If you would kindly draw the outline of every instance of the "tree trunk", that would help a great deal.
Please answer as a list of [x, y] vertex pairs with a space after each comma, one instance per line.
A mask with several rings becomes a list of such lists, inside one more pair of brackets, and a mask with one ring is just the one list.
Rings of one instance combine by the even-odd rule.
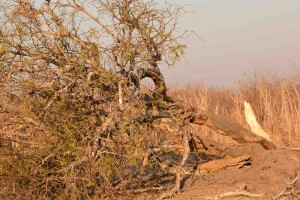
[[222, 116], [217, 115], [205, 111], [197, 110], [198, 111], [191, 112], [189, 117], [188, 117], [191, 123], [196, 124], [203, 125], [213, 129], [213, 130], [217, 130], [222, 131], [219, 134], [230, 137], [236, 141], [243, 144], [244, 143], [260, 143], [264, 148], [269, 149], [273, 149], [277, 148], [273, 143], [269, 141], [262, 137], [256, 135], [256, 134], [249, 130], [245, 128], [233, 120], [229, 118]]

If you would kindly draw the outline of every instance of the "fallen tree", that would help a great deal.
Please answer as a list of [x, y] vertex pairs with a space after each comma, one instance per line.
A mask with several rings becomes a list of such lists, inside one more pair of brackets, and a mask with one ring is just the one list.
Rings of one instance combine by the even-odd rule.
[[[65, 198], [109, 198], [131, 191], [135, 192], [153, 190], [171, 190], [171, 194], [179, 192], [185, 169], [184, 168], [190, 152], [198, 142], [194, 135], [186, 129], [191, 123], [206, 126], [243, 144], [259, 143], [266, 149], [277, 148], [271, 141], [257, 135], [228, 118], [192, 108], [187, 108], [181, 103], [167, 96], [167, 88], [159, 67], [160, 61], [170, 65], [177, 61], [183, 53], [185, 46], [178, 41], [183, 35], [175, 36], [177, 19], [184, 12], [181, 7], [173, 5], [161, 8], [153, 1], [130, 0], [122, 1], [115, 0], [83, 1], [70, 0], [60, 1], [46, 1], [42, 3], [26, 0], [22, 1], [1, 3], [0, 56], [2, 93], [0, 102], [2, 111], [13, 114], [13, 120], [8, 122], [11, 126], [3, 127], [1, 138], [7, 146], [11, 145], [10, 158], [0, 167], [7, 180], [1, 183], [14, 192], [11, 197], [20, 197], [26, 194], [28, 198]], [[154, 83], [155, 89], [147, 93], [140, 93], [140, 81], [145, 78], [150, 78]], [[179, 148], [183, 151], [176, 162], [163, 164], [170, 159], [167, 154]], [[91, 24], [89, 28], [82, 25], [83, 21]], [[97, 12], [88, 9], [92, 6]], [[15, 134], [20, 132], [27, 134]]]

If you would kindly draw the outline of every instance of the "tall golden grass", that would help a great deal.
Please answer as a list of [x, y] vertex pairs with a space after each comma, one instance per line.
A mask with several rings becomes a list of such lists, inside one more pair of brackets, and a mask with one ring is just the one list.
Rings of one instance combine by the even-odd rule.
[[[300, 147], [300, 76], [288, 77], [283, 78], [273, 74], [265, 72], [263, 72], [255, 76], [255, 77], [240, 81], [231, 89], [217, 89], [207, 86], [203, 83], [199, 83], [193, 86], [177, 88], [170, 91], [171, 96], [182, 101], [187, 105], [196, 107], [199, 109], [206, 110], [221, 115], [230, 117], [246, 127], [248, 126], [245, 119], [243, 102], [245, 100], [250, 103], [259, 123], [265, 131], [269, 134], [272, 141], [279, 146]], [[209, 129], [201, 127], [195, 127], [196, 132], [207, 139], [222, 143], [232, 142], [224, 137], [219, 136]]]

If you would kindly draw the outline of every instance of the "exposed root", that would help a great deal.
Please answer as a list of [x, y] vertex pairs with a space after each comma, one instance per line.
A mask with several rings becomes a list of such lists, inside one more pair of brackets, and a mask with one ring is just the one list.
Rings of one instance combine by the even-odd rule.
[[296, 182], [297, 182], [300, 177], [300, 174], [298, 174], [294, 180], [288, 184], [288, 186], [284, 189], [286, 190], [284, 190], [274, 197], [271, 199], [275, 200], [282, 199], [280, 198], [286, 197], [290, 197], [292, 196], [297, 197], [300, 191], [294, 191], [294, 188], [293, 187]]

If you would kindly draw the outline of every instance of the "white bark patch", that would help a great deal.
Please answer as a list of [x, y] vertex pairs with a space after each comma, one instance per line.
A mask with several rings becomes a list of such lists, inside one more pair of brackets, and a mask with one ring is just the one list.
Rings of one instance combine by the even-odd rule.
[[260, 136], [268, 140], [268, 141], [272, 141], [271, 140], [269, 136], [261, 127], [259, 123], [258, 123], [255, 115], [250, 104], [248, 102], [244, 101], [244, 108], [245, 118], [252, 132], [259, 136]]

